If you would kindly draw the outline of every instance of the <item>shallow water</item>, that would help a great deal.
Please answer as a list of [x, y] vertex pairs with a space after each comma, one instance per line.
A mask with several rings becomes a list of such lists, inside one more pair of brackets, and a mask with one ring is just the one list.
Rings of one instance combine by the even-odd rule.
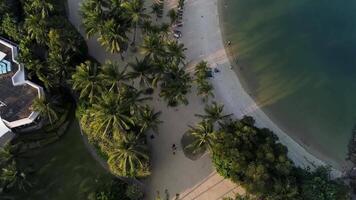
[[235, 65], [235, 70], [242, 79], [244, 86], [270, 117], [285, 131], [313, 153], [337, 167], [341, 166], [346, 157], [347, 145], [351, 135], [351, 131], [356, 122], [356, 1], [346, 0], [331, 1], [320, 0], [222, 0], [220, 7], [221, 20], [224, 31], [224, 38], [232, 42], [230, 49]]

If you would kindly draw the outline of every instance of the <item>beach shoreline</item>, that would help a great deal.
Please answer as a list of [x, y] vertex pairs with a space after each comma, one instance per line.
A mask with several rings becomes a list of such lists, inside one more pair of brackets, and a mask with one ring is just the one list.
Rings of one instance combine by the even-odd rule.
[[[234, 116], [239, 118], [245, 115], [250, 115], [254, 117], [258, 127], [265, 127], [271, 129], [278, 137], [281, 143], [288, 147], [288, 154], [297, 166], [314, 168], [316, 166], [325, 165], [326, 163], [312, 154], [304, 147], [277, 126], [255, 102], [251, 96], [246, 92], [236, 72], [232, 70], [232, 64], [224, 45], [223, 32], [223, 27], [221, 23], [221, 19], [219, 5], [222, 6], [217, 0], [206, 1], [203, 0], [187, 1], [187, 7], [193, 5], [197, 8], [197, 13], [201, 12], [201, 18], [208, 16], [216, 17], [217, 19], [210, 18], [201, 23], [196, 23], [192, 26], [190, 21], [198, 16], [188, 16], [189, 21], [185, 23], [183, 30], [183, 34], [188, 33], [192, 36], [188, 38], [183, 36], [183, 40], [184, 44], [191, 44], [194, 40], [194, 45], [188, 45], [187, 56], [190, 61], [189, 68], [193, 68], [196, 63], [203, 59], [208, 61], [211, 67], [218, 67], [220, 71], [212, 81], [215, 89], [216, 96], [216, 100], [224, 104], [227, 112], [232, 112]], [[341, 176], [342, 172], [337, 169], [333, 169], [334, 176]], [[200, 36], [204, 36], [205, 39], [191, 38], [193, 35]]]
[[[309, 145], [305, 142], [309, 139], [304, 136], [299, 134], [286, 124], [285, 125], [285, 121], [279, 119], [272, 110], [268, 109], [259, 106], [263, 113], [280, 129], [309, 153], [315, 157], [323, 163], [331, 166], [336, 169], [336, 173], [340, 174], [340, 171], [344, 172], [350, 170], [350, 162], [345, 159], [343, 160], [336, 160], [329, 157], [328, 152], [324, 149], [318, 144], [313, 144]], [[259, 104], [256, 99], [256, 95], [254, 90], [254, 86], [250, 86], [252, 78], [252, 84], [256, 84], [252, 77], [247, 76], [249, 81], [245, 77], [246, 70], [250, 65], [241, 58], [239, 57], [238, 52], [239, 47], [236, 43], [229, 45], [225, 45], [225, 49], [226, 53], [234, 72], [239, 80], [242, 87], [245, 91], [257, 105]], [[229, 41], [227, 34], [230, 34], [226, 29], [225, 21], [225, 17], [222, 13], [226, 10], [227, 3], [223, 0], [218, 3], [218, 8], [220, 28], [222, 35], [222, 41]]]

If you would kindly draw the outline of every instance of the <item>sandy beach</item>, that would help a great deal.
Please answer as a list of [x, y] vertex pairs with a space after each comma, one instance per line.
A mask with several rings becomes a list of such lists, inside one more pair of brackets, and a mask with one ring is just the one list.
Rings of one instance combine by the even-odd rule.
[[[163, 122], [159, 127], [159, 135], [154, 139], [150, 141], [152, 156], [152, 175], [144, 182], [148, 200], [153, 199], [158, 190], [163, 197], [167, 192], [172, 200], [178, 193], [183, 200], [193, 199], [212, 200], [241, 191], [238, 187], [227, 180], [224, 180], [216, 174], [208, 154], [196, 161], [193, 161], [185, 157], [179, 143], [188, 125], [194, 125], [198, 120], [194, 115], [203, 111], [204, 105], [197, 95], [194, 87], [188, 97], [189, 105], [172, 108], [167, 107], [165, 103], [154, 97], [152, 104], [156, 110], [162, 112], [161, 118]], [[304, 167], [324, 164], [324, 162], [313, 156], [278, 127], [270, 119], [244, 90], [236, 74], [232, 69], [224, 47], [224, 43], [220, 29], [218, 6], [218, 0], [186, 0], [184, 10], [184, 26], [180, 29], [182, 33], [181, 41], [187, 48], [186, 52], [188, 67], [188, 71], [193, 71], [195, 64], [206, 59], [212, 68], [217, 68], [221, 71], [215, 74], [212, 80], [216, 101], [224, 104], [226, 113], [233, 113], [235, 117], [239, 118], [246, 114], [255, 117], [258, 127], [266, 127], [274, 131], [278, 136], [281, 142], [288, 147], [290, 158], [299, 166]], [[108, 53], [93, 39], [87, 40], [90, 54], [101, 62], [107, 59], [120, 60], [120, 56]], [[83, 30], [80, 25], [81, 18], [78, 11], [81, 0], [68, 0], [69, 18], [75, 27], [83, 34]], [[178, 152], [173, 156], [171, 149], [172, 144], [178, 144]], [[172, 6], [171, 1], [165, 0], [166, 5]], [[335, 170], [335, 174], [341, 173]]]
[[277, 126], [272, 121], [258, 106], [248, 94], [244, 90], [236, 74], [232, 69], [224, 47], [224, 42], [221, 34], [220, 27], [217, 0], [191, 0], [186, 3], [186, 9], [185, 14], [187, 15], [183, 29], [183, 41], [188, 49], [187, 54], [191, 67], [196, 63], [203, 59], [208, 61], [211, 67], [217, 67], [220, 71], [213, 80], [213, 84], [215, 88], [216, 99], [220, 102], [225, 104], [225, 109], [229, 112], [233, 113], [238, 118], [244, 115], [250, 115], [254, 117], [259, 127], [266, 127], [274, 131], [278, 136], [281, 142], [288, 147], [289, 152], [289, 156], [297, 165], [302, 167], [311, 166], [311, 162], [318, 166], [325, 163], [312, 155], [290, 137]]

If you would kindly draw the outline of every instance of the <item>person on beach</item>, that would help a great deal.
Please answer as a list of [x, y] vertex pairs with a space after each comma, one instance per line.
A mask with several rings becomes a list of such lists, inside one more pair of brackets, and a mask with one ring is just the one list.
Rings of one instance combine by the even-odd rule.
[[176, 152], [177, 147], [176, 149], [176, 144], [172, 144], [172, 148], [173, 154], [174, 156]]

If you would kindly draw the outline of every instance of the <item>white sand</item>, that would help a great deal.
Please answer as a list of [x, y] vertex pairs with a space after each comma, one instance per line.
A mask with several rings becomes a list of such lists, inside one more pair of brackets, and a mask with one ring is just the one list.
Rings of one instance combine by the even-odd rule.
[[[186, 53], [189, 64], [188, 70], [192, 71], [195, 64], [203, 59], [209, 62], [213, 68], [217, 66], [220, 70], [212, 81], [215, 89], [216, 101], [225, 104], [225, 110], [229, 113], [233, 113], [236, 117], [240, 117], [244, 115], [250, 115], [254, 117], [259, 127], [266, 127], [274, 131], [279, 137], [281, 142], [288, 147], [289, 152], [289, 156], [297, 165], [302, 167], [323, 164], [323, 162], [312, 155], [292, 139], [272, 122], [266, 114], [255, 104], [253, 100], [243, 89], [236, 74], [230, 68], [230, 64], [224, 48], [223, 41], [220, 30], [217, 0], [186, 0], [184, 12], [184, 25], [181, 29], [183, 36], [182, 41], [188, 49]], [[218, 178], [209, 175], [214, 174], [214, 170], [209, 157], [205, 156], [196, 161], [191, 161], [185, 157], [180, 146], [180, 140], [182, 136], [187, 129], [187, 125], [194, 125], [198, 120], [193, 114], [202, 112], [204, 105], [196, 94], [195, 88], [189, 96], [189, 106], [180, 106], [176, 109], [167, 107], [165, 102], [159, 101], [156, 97], [153, 101], [153, 105], [156, 110], [162, 110], [161, 118], [164, 122], [159, 126], [159, 136], [150, 141], [152, 156], [152, 175], [145, 181], [147, 198], [152, 200], [157, 190], [163, 198], [166, 188], [170, 194], [172, 200], [177, 193], [190, 195], [182, 199], [205, 199], [203, 200], [215, 199], [219, 196], [230, 193], [234, 190], [234, 185], [227, 181], [218, 181], [218, 185], [214, 183]], [[120, 56], [107, 53], [94, 39], [87, 40], [90, 54], [102, 62], [106, 59], [120, 60]], [[83, 33], [83, 31], [80, 27], [80, 17], [78, 12], [80, 0], [68, 0], [69, 10], [69, 18], [74, 25]], [[178, 145], [178, 151], [174, 156], [170, 148], [173, 143]], [[167, 5], [172, 8], [172, 3], [166, 0]], [[191, 196], [195, 191], [199, 196]]]
[[211, 67], [218, 67], [220, 71], [213, 80], [213, 84], [215, 88], [216, 99], [225, 105], [225, 109], [229, 112], [233, 113], [236, 117], [241, 117], [244, 115], [250, 115], [254, 117], [259, 127], [266, 127], [274, 131], [279, 137], [281, 142], [289, 148], [289, 157], [299, 166], [311, 166], [309, 162], [313, 162], [316, 166], [325, 163], [320, 160], [308, 152], [300, 145], [292, 139], [271, 121], [269, 117], [263, 112], [249, 95], [245, 91], [235, 73], [231, 70], [231, 66], [224, 48], [224, 44], [221, 33], [219, 22], [217, 0], [189, 0], [186, 4], [186, 9], [185, 13], [187, 17], [183, 30], [183, 41], [186, 45], [188, 58], [193, 65], [203, 59], [207, 60], [211, 65]]

